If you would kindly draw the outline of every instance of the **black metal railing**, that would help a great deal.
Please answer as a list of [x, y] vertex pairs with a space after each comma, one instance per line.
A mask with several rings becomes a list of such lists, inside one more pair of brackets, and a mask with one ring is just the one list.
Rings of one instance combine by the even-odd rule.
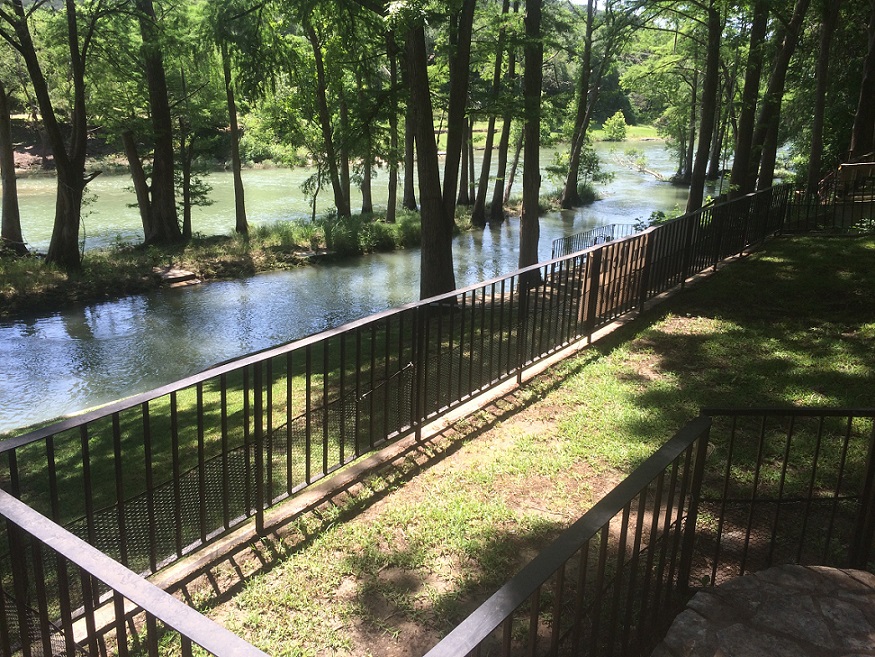
[[794, 193], [785, 221], [784, 231], [789, 232], [836, 231], [858, 230], [871, 232], [875, 227], [875, 166], [871, 163], [843, 164], [838, 170], [825, 178], [815, 192], [798, 191]]
[[644, 229], [638, 228], [636, 224], [610, 224], [596, 227], [587, 231], [556, 239], [552, 242], [551, 253], [551, 259], [563, 257], [589, 248], [597, 245], [630, 236]]
[[788, 563], [869, 569], [875, 529], [875, 409], [707, 409], [625, 479], [426, 655], [432, 657], [490, 654], [515, 655], [647, 655], [695, 589], [773, 565]]
[[[4, 541], [8, 542], [10, 568], [0, 581], [0, 654], [29, 656], [118, 654], [123, 657], [133, 653], [158, 657], [160, 644], [163, 648], [175, 640], [180, 654], [191, 657], [194, 645], [214, 655], [233, 657], [267, 657], [264, 653], [124, 567], [0, 489], [0, 510], [5, 519]], [[46, 573], [51, 570], [64, 576], [47, 578]]]
[[[790, 200], [790, 188], [778, 187], [693, 213], [629, 237], [612, 241], [445, 295], [389, 311], [316, 335], [227, 363], [168, 386], [0, 442], [0, 487], [136, 573], [150, 574], [253, 517], [258, 531], [264, 530], [264, 511], [396, 437], [419, 431], [423, 425], [561, 349], [584, 338], [693, 275], [779, 231]], [[0, 578], [9, 572], [0, 540]], [[65, 576], [48, 568], [46, 581]]]

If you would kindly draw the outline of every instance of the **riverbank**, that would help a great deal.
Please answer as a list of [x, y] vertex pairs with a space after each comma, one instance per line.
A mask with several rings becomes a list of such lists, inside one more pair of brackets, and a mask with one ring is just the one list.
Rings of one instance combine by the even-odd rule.
[[0, 319], [15, 318], [36, 310], [45, 311], [72, 305], [146, 292], [162, 287], [162, 277], [153, 270], [172, 266], [193, 272], [202, 281], [242, 278], [261, 272], [293, 269], [307, 264], [316, 253], [339, 258], [373, 252], [384, 252], [418, 245], [420, 240], [419, 215], [405, 211], [395, 224], [388, 224], [377, 219], [357, 216], [342, 220], [335, 217], [321, 218], [314, 222], [290, 221], [251, 228], [249, 235], [197, 236], [185, 244], [158, 247], [122, 244], [109, 248], [85, 251], [82, 261], [82, 271], [70, 274], [46, 264], [42, 253], [20, 257], [9, 251], [0, 250]]

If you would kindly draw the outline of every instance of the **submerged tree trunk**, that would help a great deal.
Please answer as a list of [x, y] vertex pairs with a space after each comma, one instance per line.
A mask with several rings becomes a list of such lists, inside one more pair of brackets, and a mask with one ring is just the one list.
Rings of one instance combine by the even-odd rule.
[[589, 104], [592, 51], [592, 40], [594, 17], [594, 0], [588, 0], [584, 45], [584, 50], [578, 77], [577, 94], [577, 107], [570, 151], [568, 170], [560, 203], [562, 208], [569, 209], [583, 204], [578, 191], [581, 156], [586, 135], [586, 125], [587, 109]]
[[422, 234], [420, 294], [423, 299], [455, 290], [455, 276], [452, 253], [453, 217], [447, 215], [442, 192], [428, 75], [428, 64], [424, 28], [417, 26], [410, 29], [408, 37], [408, 61], [411, 105], [414, 109], [414, 122], [420, 195]]
[[[498, 99], [501, 89], [501, 82], [505, 44], [505, 30], [503, 26], [498, 32], [496, 51], [492, 82], [489, 98], [489, 115], [484, 150], [474, 204], [472, 211], [471, 221], [474, 226], [482, 227], [486, 225], [486, 203], [494, 142]], [[509, 12], [510, 5], [509, 0], [503, 0], [501, 15], [503, 19]]]
[[763, 64], [763, 50], [767, 30], [769, 9], [767, 0], [755, 0], [744, 85], [742, 96], [733, 164], [730, 180], [730, 199], [747, 193], [747, 179], [753, 157], [752, 149], [758, 97]]
[[153, 131], [154, 147], [151, 178], [150, 233], [146, 239], [147, 243], [165, 244], [179, 242], [182, 236], [178, 220], [175, 197], [173, 128], [160, 37], [158, 30], [156, 14], [151, 0], [136, 0], [142, 43], [142, 52], [149, 95], [150, 114]]
[[510, 167], [503, 193], [503, 203], [507, 204], [510, 198], [524, 143], [524, 130], [520, 130], [515, 143], [514, 154]]
[[402, 207], [409, 210], [417, 210], [417, 204], [415, 190], [415, 169], [416, 165], [415, 156], [415, 129], [414, 110], [411, 103], [408, 100], [405, 116], [405, 144], [404, 167], [404, 177], [402, 203]]
[[525, 149], [523, 179], [523, 201], [521, 217], [520, 236], [519, 267], [523, 268], [538, 262], [540, 167], [539, 156], [540, 140], [541, 92], [542, 83], [543, 45], [541, 38], [541, 0], [526, 0], [525, 30], [526, 35], [525, 58], [524, 89], [525, 124]]
[[450, 61], [450, 92], [447, 113], [447, 141], [443, 185], [443, 197], [446, 215], [454, 222], [457, 186], [459, 182], [459, 166], [467, 124], [465, 117], [470, 71], [470, 57], [475, 0], [463, 0], [458, 19], [458, 31], [456, 35], [455, 52]]
[[[499, 141], [497, 160], [497, 167], [489, 218], [489, 223], [497, 225], [505, 221], [504, 207], [506, 200], [505, 186], [507, 173], [508, 156], [513, 115], [511, 103], [505, 103], [505, 109], [502, 120], [502, 129]], [[506, 76], [506, 87], [511, 87], [514, 83], [516, 76], [516, 55], [512, 48], [508, 54], [508, 66]], [[517, 14], [519, 10], [519, 0], [514, 0], [512, 13]]]
[[342, 191], [347, 205], [351, 210], [351, 190], [350, 157], [349, 141], [350, 137], [349, 120], [349, 110], [344, 91], [342, 81], [338, 85], [339, 95], [340, 137], [338, 148], [338, 154], [340, 170], [340, 179]]
[[125, 130], [122, 134], [122, 140], [126, 156], [128, 161], [139, 212], [143, 227], [144, 239], [148, 239], [151, 232], [150, 196], [147, 178], [138, 152], [134, 135], [131, 130]]
[[80, 49], [75, 0], [65, 0], [66, 28], [66, 45], [70, 58], [70, 71], [73, 90], [73, 106], [70, 124], [69, 147], [58, 122], [47, 84], [28, 25], [28, 13], [22, 0], [11, 0], [9, 12], [0, 17], [14, 30], [18, 49], [25, 63], [46, 133], [53, 152], [57, 173], [57, 192], [54, 225], [46, 260], [50, 264], [55, 264], [68, 271], [81, 270], [81, 257], [79, 247], [79, 231], [83, 191], [91, 178], [84, 175], [87, 138], [87, 127], [85, 103], [85, 63]]
[[230, 60], [227, 43], [223, 41], [221, 45], [221, 53], [230, 129], [232, 170], [235, 202], [235, 232], [242, 234], [248, 234], [248, 225], [245, 206], [244, 189], [241, 170], [242, 168], [240, 152], [240, 133]]
[[720, 67], [721, 24], [719, 11], [712, 0], [708, 10], [708, 35], [705, 76], [702, 93], [700, 126], [696, 156], [691, 178], [690, 192], [686, 209], [688, 213], [699, 209], [703, 204], [705, 180], [712, 138], [716, 122]]
[[19, 254], [25, 255], [28, 251], [22, 236], [14, 160], [14, 149], [11, 130], [11, 115], [7, 95], [1, 79], [0, 81], [0, 185], [2, 185], [2, 201], [0, 201], [0, 212], [2, 212], [2, 227], [0, 227], [0, 249], [5, 248], [10, 249]]
[[[361, 190], [362, 202], [361, 213], [364, 215], [373, 215], [373, 209], [372, 187], [373, 157], [373, 144], [370, 123], [366, 121], [363, 127], [364, 153], [362, 157], [362, 171]], [[367, 102], [364, 91], [364, 87], [360, 73], [357, 72], [356, 78], [357, 88], [357, 97], [359, 104], [360, 110], [364, 108]]]
[[317, 36], [313, 27], [308, 25], [307, 30], [309, 39], [313, 50], [317, 74], [317, 89], [318, 111], [325, 153], [325, 157], [334, 196], [335, 207], [340, 217], [350, 217], [350, 206], [344, 194], [341, 182], [332, 134], [330, 115], [327, 100], [327, 85], [321, 49]]
[[386, 36], [390, 70], [390, 89], [392, 101], [392, 105], [389, 112], [390, 140], [388, 196], [385, 220], [388, 223], [396, 223], [396, 214], [398, 179], [399, 142], [397, 93], [398, 87], [397, 47], [396, 47], [394, 34], [390, 31]]
[[466, 127], [462, 134], [462, 144], [460, 156], [460, 181], [458, 193], [456, 201], [457, 205], [465, 206], [470, 204], [467, 183], [470, 159], [468, 146], [469, 142], [469, 133], [466, 120]]

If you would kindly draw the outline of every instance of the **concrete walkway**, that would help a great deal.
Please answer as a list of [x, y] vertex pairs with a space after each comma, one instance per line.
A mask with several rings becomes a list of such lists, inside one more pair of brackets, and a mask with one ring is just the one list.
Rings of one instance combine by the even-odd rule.
[[786, 565], [770, 568], [762, 572], [733, 579], [713, 588], [698, 592], [674, 621], [664, 640], [652, 653], [652, 657], [852, 657], [875, 656], [875, 575], [862, 571]]

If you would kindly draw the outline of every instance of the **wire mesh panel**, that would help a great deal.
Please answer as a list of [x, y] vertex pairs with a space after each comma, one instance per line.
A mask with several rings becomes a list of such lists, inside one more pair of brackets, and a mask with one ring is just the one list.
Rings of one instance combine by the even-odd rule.
[[[207, 654], [264, 657], [263, 653], [146, 581], [34, 511], [4, 491], [0, 491], [0, 517], [5, 530], [1, 536], [8, 551], [8, 567], [0, 571], [0, 653], [5, 657], [69, 656], [117, 654], [123, 657], [132, 654], [158, 656], [161, 643], [161, 654], [193, 655], [193, 646], [200, 646]], [[63, 575], [47, 581], [46, 574], [49, 570]]]
[[704, 411], [713, 415], [712, 450], [706, 469], [697, 532], [697, 559], [693, 583], [717, 584], [729, 578], [778, 564], [825, 565], [840, 567], [867, 567], [867, 556], [872, 546], [872, 531], [866, 524], [871, 516], [871, 452], [875, 436], [871, 411], [800, 410], [790, 411]]

